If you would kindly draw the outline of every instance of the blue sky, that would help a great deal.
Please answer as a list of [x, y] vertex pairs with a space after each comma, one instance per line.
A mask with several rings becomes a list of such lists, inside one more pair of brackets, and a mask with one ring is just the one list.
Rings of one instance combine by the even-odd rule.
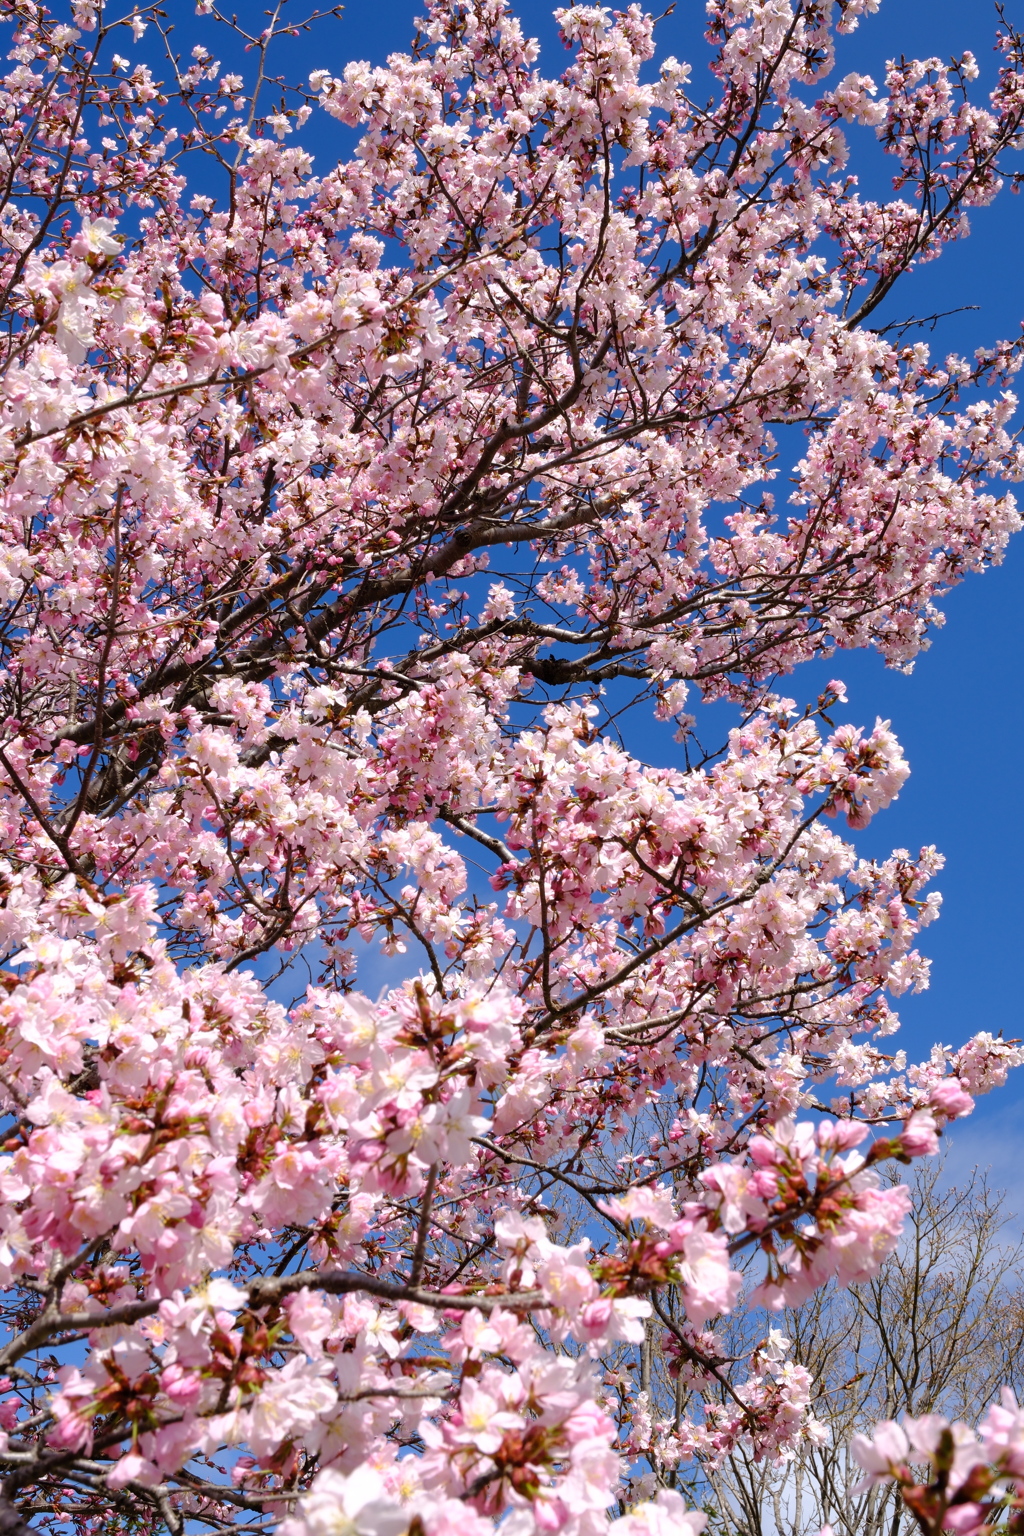
[[[939, 885], [946, 901], [941, 922], [925, 933], [923, 948], [934, 960], [932, 989], [921, 997], [901, 1000], [902, 1044], [917, 1058], [937, 1039], [956, 1044], [978, 1028], [1024, 1034], [1024, 1013], [1017, 994], [1023, 900], [1018, 872], [1024, 861], [1024, 822], [1017, 802], [1024, 744], [1020, 624], [1024, 611], [1024, 534], [1001, 568], [967, 581], [942, 603], [948, 620], [910, 676], [887, 671], [876, 656], [851, 652], [820, 667], [802, 668], [785, 686], [804, 701], [831, 676], [842, 676], [849, 688], [849, 704], [841, 717], [870, 725], [877, 715], [891, 720], [912, 764], [912, 776], [898, 802], [857, 839], [864, 853], [884, 855], [894, 848], [936, 843], [948, 861]], [[1017, 333], [1024, 314], [1024, 200], [1005, 193], [991, 208], [972, 212], [973, 236], [909, 277], [890, 304], [886, 320], [976, 305], [977, 309], [947, 318], [926, 338], [937, 352], [965, 352]], [[882, 82], [888, 57], [975, 52], [982, 69], [981, 90], [994, 75], [995, 7], [953, 0], [884, 0], [840, 46], [840, 74], [855, 68]], [[354, 1], [339, 20], [323, 23], [312, 36], [282, 49], [280, 64], [290, 75], [319, 65], [338, 73], [351, 58], [383, 63], [389, 52], [407, 48], [420, 7], [414, 0]], [[1024, 1147], [1024, 1068], [1014, 1083], [981, 1105], [973, 1121], [958, 1130], [952, 1163], [990, 1163], [998, 1181], [1013, 1184]], [[678, 0], [675, 13], [659, 28], [660, 50], [693, 63], [697, 95], [700, 66], [709, 53], [702, 37], [703, 0]], [[886, 196], [891, 173], [870, 131], [853, 138], [850, 169], [860, 173], [865, 192]], [[558, 74], [564, 55], [544, 0], [520, 0], [519, 15], [544, 46], [541, 67]], [[351, 142], [336, 124], [314, 117], [302, 135], [321, 170]], [[265, 0], [241, 0], [240, 21], [258, 26]], [[371, 964], [362, 983], [374, 991]], [[658, 752], [664, 753], [667, 739], [658, 733]]]

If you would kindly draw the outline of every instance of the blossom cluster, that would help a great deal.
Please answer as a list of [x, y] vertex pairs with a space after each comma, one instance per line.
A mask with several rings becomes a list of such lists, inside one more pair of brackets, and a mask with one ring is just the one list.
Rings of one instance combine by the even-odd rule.
[[850, 1447], [855, 1460], [865, 1473], [862, 1486], [893, 1481], [922, 1531], [930, 1534], [950, 1530], [968, 1535], [982, 1529], [1018, 1530], [1024, 1503], [1024, 1417], [1010, 1388], [1002, 1390], [1000, 1401], [991, 1405], [975, 1432], [969, 1425], [932, 1414], [879, 1424], [870, 1436], [855, 1434]]

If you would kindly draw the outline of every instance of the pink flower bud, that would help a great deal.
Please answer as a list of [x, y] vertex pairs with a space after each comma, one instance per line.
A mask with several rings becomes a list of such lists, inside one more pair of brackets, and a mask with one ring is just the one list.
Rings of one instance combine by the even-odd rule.
[[971, 1113], [974, 1107], [974, 1099], [960, 1084], [957, 1080], [951, 1078], [940, 1083], [930, 1092], [928, 1103], [930, 1108], [940, 1111], [950, 1120], [962, 1117]]
[[898, 1140], [901, 1149], [910, 1158], [937, 1154], [939, 1146], [938, 1137], [934, 1118], [928, 1110], [918, 1110], [913, 1112], [904, 1125], [903, 1130]]

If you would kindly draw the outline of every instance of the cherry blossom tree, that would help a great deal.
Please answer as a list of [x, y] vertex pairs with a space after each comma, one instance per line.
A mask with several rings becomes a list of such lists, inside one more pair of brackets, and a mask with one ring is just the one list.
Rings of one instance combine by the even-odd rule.
[[[890, 1000], [928, 980], [915, 936], [937, 913], [935, 849], [869, 862], [845, 839], [896, 796], [909, 770], [888, 725], [835, 724], [841, 683], [803, 708], [777, 690], [800, 662], [863, 646], [909, 668], [951, 584], [999, 559], [1020, 517], [996, 485], [1024, 468], [1012, 430], [1019, 342], [940, 363], [881, 310], [898, 279], [966, 233], [968, 210], [999, 192], [1003, 156], [1024, 144], [1024, 39], [1004, 28], [1000, 76], [985, 105], [972, 98], [973, 58], [894, 63], [884, 83], [832, 73], [834, 39], [877, 0], [710, 0], [707, 29], [717, 93], [703, 107], [638, 6], [558, 11], [568, 62], [552, 77], [503, 0], [433, 0], [411, 52], [289, 86], [274, 74], [276, 34], [329, 21], [274, 12], [260, 33], [209, 15], [187, 61], [158, 7], [0, 0], [10, 52], [3, 82], [0, 876], [2, 895], [0, 1283], [3, 1287], [1, 1528], [280, 1531], [282, 1536], [697, 1535], [705, 1516], [685, 1503], [693, 1475], [734, 1451], [780, 1459], [816, 1438], [808, 1374], [770, 1337], [726, 1359], [713, 1324], [742, 1306], [794, 1307], [825, 1284], [868, 1280], [897, 1243], [909, 1196], [878, 1170], [935, 1152], [938, 1133], [1021, 1060], [1017, 1046], [984, 1032], [912, 1066], [885, 1043], [899, 1025]], [[885, 1427], [857, 1450], [872, 1477], [898, 1479], [929, 1530], [987, 1520], [1020, 1468], [1020, 1421], [1008, 1400], [949, 1480], [958, 1429]], [[875, 203], [847, 175], [848, 144], [874, 133], [892, 160], [895, 197]], [[627, 705], [678, 734], [675, 766], [651, 767], [618, 733]], [[313, 113], [334, 117], [348, 158], [316, 165], [297, 137]], [[720, 752], [701, 749], [687, 703], [730, 704], [736, 723]], [[391, 990], [369, 1001], [356, 962], [378, 946], [395, 959]], [[673, 1355], [677, 1397], [665, 1415], [650, 1392], [654, 1347]], [[781, 504], [769, 487], [796, 432], [802, 445]], [[936, 1485], [913, 1480], [911, 1453], [938, 1468]]]

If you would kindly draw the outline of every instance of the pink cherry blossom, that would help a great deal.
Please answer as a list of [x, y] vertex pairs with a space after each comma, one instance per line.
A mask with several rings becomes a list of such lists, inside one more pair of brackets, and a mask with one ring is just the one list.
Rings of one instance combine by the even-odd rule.
[[613, 1521], [609, 1528], [611, 1536], [698, 1536], [707, 1523], [707, 1516], [700, 1511], [687, 1510], [683, 1499], [675, 1490], [662, 1489], [653, 1501], [635, 1505], [627, 1514]]

